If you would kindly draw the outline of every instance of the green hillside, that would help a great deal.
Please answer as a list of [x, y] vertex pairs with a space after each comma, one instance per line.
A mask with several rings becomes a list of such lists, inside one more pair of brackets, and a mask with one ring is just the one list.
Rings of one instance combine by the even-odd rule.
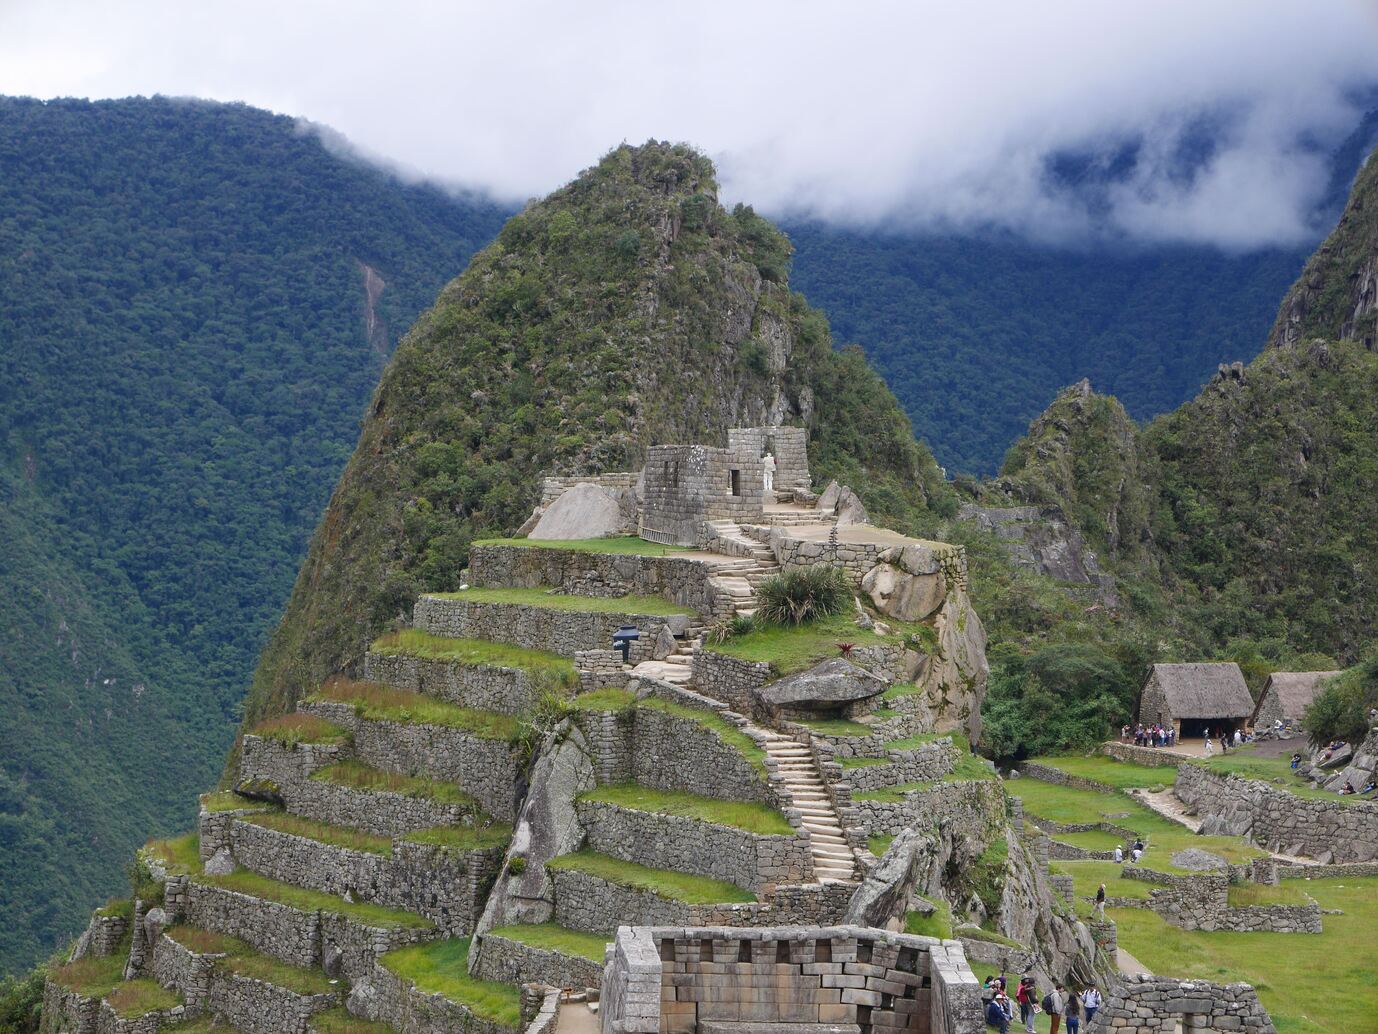
[[[186, 789], [214, 778], [254, 659], [288, 592], [309, 533], [354, 439], [358, 417], [396, 335], [501, 222], [492, 207], [413, 187], [334, 155], [289, 120], [245, 107], [153, 100], [96, 103], [0, 99], [0, 512], [7, 547], [0, 553], [0, 653], [0, 861], [6, 874], [1, 894], [0, 971], [32, 961], [72, 934], [93, 899], [118, 887], [123, 878], [110, 864], [150, 830], [183, 827], [190, 816]], [[367, 329], [363, 262], [382, 278], [371, 335]]]
[[402, 341], [372, 401], [362, 435], [314, 538], [282, 622], [265, 652], [247, 700], [249, 722], [285, 710], [324, 676], [359, 661], [362, 645], [405, 614], [419, 591], [455, 588], [473, 538], [521, 523], [538, 497], [540, 471], [632, 470], [656, 442], [724, 443], [727, 427], [793, 419], [809, 425], [815, 477], [839, 476], [863, 491], [873, 513], [910, 525], [930, 498], [951, 508], [950, 492], [886, 387], [855, 351], [834, 352], [826, 320], [788, 289], [789, 243], [749, 208], [722, 209], [711, 162], [687, 147], [653, 143], [637, 148], [620, 146], [570, 184], [512, 218]]

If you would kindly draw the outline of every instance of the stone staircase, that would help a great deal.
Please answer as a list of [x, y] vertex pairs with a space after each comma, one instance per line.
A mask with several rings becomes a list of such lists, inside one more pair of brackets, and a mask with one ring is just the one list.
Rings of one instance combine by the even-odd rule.
[[762, 542], [750, 537], [735, 522], [724, 520], [709, 522], [717, 535], [718, 546], [733, 558], [715, 564], [710, 579], [732, 598], [735, 612], [743, 617], [755, 612], [755, 592], [762, 582], [779, 573], [781, 569], [771, 549]]
[[856, 875], [856, 857], [845, 838], [839, 818], [827, 793], [823, 779], [808, 747], [788, 737], [767, 732], [763, 744], [791, 797], [793, 807], [802, 813], [804, 826], [809, 833], [816, 878], [819, 882], [830, 881], [852, 881]]

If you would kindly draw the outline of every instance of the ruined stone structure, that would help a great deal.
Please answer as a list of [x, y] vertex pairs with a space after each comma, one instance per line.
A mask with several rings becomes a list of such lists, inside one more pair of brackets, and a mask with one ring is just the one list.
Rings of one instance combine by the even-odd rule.
[[1254, 703], [1238, 665], [1231, 663], [1191, 663], [1187, 664], [1155, 664], [1141, 693], [1137, 719], [1144, 725], [1160, 724], [1175, 727], [1179, 738], [1197, 738], [1243, 727], [1254, 711]]
[[748, 428], [733, 428], [728, 431], [728, 447], [734, 454], [761, 457], [769, 453], [776, 459], [775, 489], [776, 495], [792, 494], [796, 489], [810, 495], [812, 482], [808, 467], [807, 448], [807, 429], [800, 427], [767, 426]]
[[763, 512], [763, 469], [760, 456], [744, 451], [695, 445], [666, 445], [650, 447], [643, 476], [643, 507], [640, 520], [640, 535], [650, 541], [687, 546], [701, 545], [706, 539], [705, 525], [710, 521], [722, 519], [738, 522], [761, 520]]

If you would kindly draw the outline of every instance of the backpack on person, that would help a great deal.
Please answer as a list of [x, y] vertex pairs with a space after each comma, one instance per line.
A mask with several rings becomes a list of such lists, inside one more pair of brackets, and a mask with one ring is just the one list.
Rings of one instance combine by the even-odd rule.
[[1052, 1014], [1054, 1010], [1053, 1000], [1051, 991], [1043, 997], [1041, 1004], [1042, 1011], [1046, 1014]]

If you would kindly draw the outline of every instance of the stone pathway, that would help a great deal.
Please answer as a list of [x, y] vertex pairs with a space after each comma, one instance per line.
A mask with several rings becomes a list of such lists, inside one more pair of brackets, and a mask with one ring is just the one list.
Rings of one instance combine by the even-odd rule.
[[791, 797], [791, 806], [803, 813], [804, 827], [809, 833], [816, 880], [853, 881], [856, 871], [855, 854], [845, 839], [839, 818], [828, 795], [822, 778], [807, 747], [790, 738], [767, 732], [764, 746], [768, 756], [776, 761], [778, 771]]
[[555, 1030], [560, 1034], [598, 1034], [601, 1030], [601, 1017], [590, 1009], [586, 1002], [565, 1002], [560, 1005], [556, 1020]]
[[1120, 972], [1127, 975], [1152, 975], [1150, 971], [1130, 953], [1122, 948], [1117, 948], [1117, 967]]
[[[1154, 811], [1186, 827], [1194, 833], [1199, 833], [1202, 823], [1200, 819], [1187, 814], [1186, 808], [1170, 788], [1156, 793], [1141, 789], [1129, 790], [1130, 795]], [[1271, 857], [1280, 862], [1297, 865], [1310, 865], [1317, 864], [1315, 859], [1276, 852], [1271, 852]]]

